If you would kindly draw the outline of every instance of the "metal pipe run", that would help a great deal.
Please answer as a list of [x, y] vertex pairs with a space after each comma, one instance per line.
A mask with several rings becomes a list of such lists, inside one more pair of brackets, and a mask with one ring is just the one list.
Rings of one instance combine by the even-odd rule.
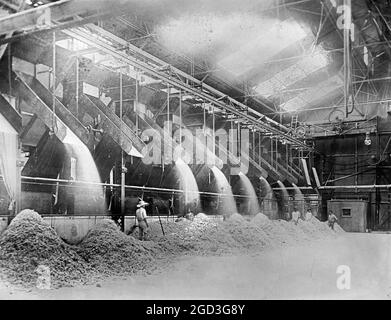
[[310, 187], [287, 187], [283, 188], [279, 187], [275, 187], [277, 188], [272, 188], [272, 190], [298, 190], [296, 189], [305, 190], [314, 190], [314, 188]]
[[[382, 185], [378, 185], [374, 184], [375, 185], [356, 185], [336, 186], [320, 186], [316, 189], [320, 190], [324, 190], [343, 189], [391, 189], [391, 184]], [[297, 187], [298, 189], [305, 190], [314, 190], [314, 188], [310, 187]], [[284, 189], [289, 190], [295, 189], [292, 187], [287, 187]], [[271, 188], [274, 190], [283, 190], [283, 188]]]
[[324, 190], [329, 189], [327, 190], [334, 189], [389, 189], [391, 188], [391, 184], [382, 185], [378, 185], [374, 184], [375, 185], [356, 185], [338, 186], [322, 186], [317, 189], [322, 190]]
[[[121, 184], [107, 183], [94, 182], [71, 180], [61, 179], [45, 178], [35, 177], [21, 176], [22, 180], [49, 182], [69, 184], [75, 185], [79, 184], [100, 186], [107, 187], [121, 187]], [[336, 186], [321, 186], [316, 189], [320, 190], [345, 189], [391, 189], [391, 184], [381, 185], [377, 185], [358, 185]], [[146, 191], [158, 191], [162, 192], [175, 193], [184, 193], [184, 191], [180, 189], [161, 188], [129, 185], [125, 185], [125, 189], [130, 189]], [[189, 193], [197, 193], [201, 195], [222, 196], [226, 196], [226, 194], [220, 193], [209, 192], [195, 191], [186, 191]], [[300, 187], [296, 187], [301, 190], [316, 190], [311, 187]], [[253, 198], [248, 196], [234, 194], [233, 197], [244, 198]], [[293, 187], [285, 187], [286, 190], [291, 190], [296, 189]], [[272, 190], [283, 190], [283, 188], [277, 187], [276, 188], [272, 188]]]
[[[62, 183], [62, 186], [76, 187], [78, 185], [86, 185], [108, 187], [112, 187], [121, 188], [122, 184], [107, 183], [95, 182], [75, 180], [59, 179], [47, 178], [36, 177], [22, 176], [22, 180], [33, 181], [31, 184], [48, 185], [50, 184], [42, 182]], [[131, 185], [124, 185], [125, 189], [129, 189], [145, 191], [164, 192], [171, 193], [185, 193], [185, 191], [180, 189], [175, 189], [156, 187], [137, 186]], [[201, 195], [220, 196], [224, 197], [229, 195], [222, 193], [207, 192], [193, 191], [186, 191], [186, 193], [196, 193]], [[250, 196], [234, 194], [233, 197], [242, 198], [255, 198]], [[0, 174], [0, 178], [4, 178]], [[35, 180], [40, 182], [33, 182]]]

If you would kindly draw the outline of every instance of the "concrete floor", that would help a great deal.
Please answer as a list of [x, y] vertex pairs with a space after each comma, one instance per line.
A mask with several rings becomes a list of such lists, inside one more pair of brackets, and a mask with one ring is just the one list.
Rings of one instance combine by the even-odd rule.
[[[147, 276], [135, 276], [130, 278], [112, 279], [100, 283], [100, 287], [90, 286], [52, 290], [35, 290], [28, 292], [12, 289], [0, 285], [0, 299], [7, 299], [389, 299], [391, 295], [391, 234], [346, 234], [334, 240], [318, 241], [304, 245], [281, 249], [275, 249], [243, 256], [205, 257], [185, 257], [177, 260], [167, 271]], [[351, 271], [351, 288], [343, 291], [337, 288], [337, 280], [341, 275], [336, 272], [339, 265], [349, 266]]]

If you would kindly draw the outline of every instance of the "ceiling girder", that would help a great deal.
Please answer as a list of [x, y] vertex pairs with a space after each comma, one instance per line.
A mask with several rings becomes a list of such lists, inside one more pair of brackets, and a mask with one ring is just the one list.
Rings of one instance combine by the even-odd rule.
[[[275, 121], [249, 108], [245, 105], [229, 97], [215, 89], [205, 84], [200, 83], [200, 81], [169, 65], [168, 71], [159, 71], [158, 69], [168, 65], [166, 63], [136, 47], [122, 39], [94, 25], [88, 25], [93, 31], [110, 39], [111, 42], [115, 42], [121, 47], [127, 46], [127, 50], [151, 61], [150, 63], [142, 61], [124, 50], [119, 51], [112, 45], [96, 37], [92, 39], [90, 34], [86, 30], [82, 30], [81, 28], [69, 30], [63, 30], [64, 33], [83, 42], [88, 44], [93, 47], [96, 47], [124, 62], [134, 66], [146, 73], [158, 78], [175, 87], [195, 95], [214, 105], [234, 114], [242, 117], [256, 127], [262, 130], [265, 130], [284, 137], [289, 142], [307, 149], [312, 149], [301, 141], [287, 133], [289, 129]], [[186, 80], [186, 83], [171, 75], [174, 70], [176, 74]], [[248, 112], [258, 117], [258, 119], [249, 114], [243, 113], [244, 110], [248, 110]], [[195, 89], [191, 84], [199, 86]]]

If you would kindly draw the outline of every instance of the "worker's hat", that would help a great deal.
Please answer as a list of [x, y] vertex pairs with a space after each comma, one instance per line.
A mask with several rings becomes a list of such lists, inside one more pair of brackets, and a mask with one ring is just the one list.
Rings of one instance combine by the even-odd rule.
[[137, 207], [140, 207], [149, 205], [150, 204], [142, 200], [141, 199], [137, 205]]

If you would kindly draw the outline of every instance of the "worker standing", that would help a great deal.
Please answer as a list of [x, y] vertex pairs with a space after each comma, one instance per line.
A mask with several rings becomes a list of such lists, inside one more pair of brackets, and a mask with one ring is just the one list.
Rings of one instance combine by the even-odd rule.
[[294, 209], [292, 213], [292, 220], [295, 224], [296, 225], [297, 225], [301, 214], [298, 210], [297, 207], [294, 207]]
[[138, 223], [139, 231], [139, 239], [141, 240], [145, 240], [145, 236], [147, 229], [149, 226], [147, 220], [147, 216], [145, 206], [149, 205], [147, 204], [149, 203], [142, 201], [144, 200], [140, 200], [138, 204], [137, 203], [136, 218]]
[[336, 221], [338, 221], [337, 217], [336, 217], [332, 211], [330, 211], [328, 217], [328, 224], [331, 229], [334, 230], [334, 225]]
[[311, 208], [307, 208], [307, 211], [305, 215], [305, 220], [307, 221], [311, 219], [312, 217], [312, 213]]

